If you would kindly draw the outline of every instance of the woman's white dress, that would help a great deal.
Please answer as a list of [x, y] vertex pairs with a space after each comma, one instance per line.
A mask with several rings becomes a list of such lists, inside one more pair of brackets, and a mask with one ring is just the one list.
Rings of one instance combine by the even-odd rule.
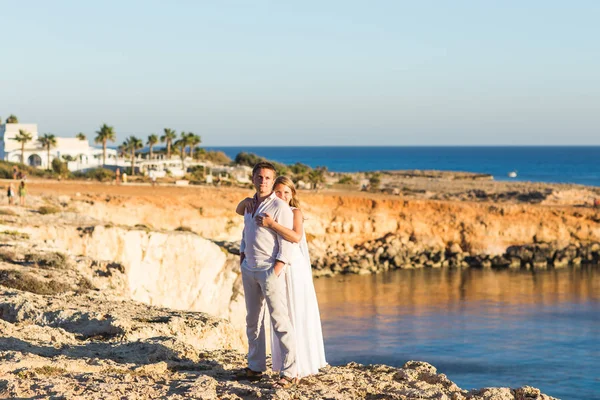
[[[314, 287], [309, 254], [304, 233], [301, 240], [294, 248], [294, 254], [291, 261], [285, 270], [290, 317], [295, 331], [297, 377], [303, 377], [318, 373], [318, 369], [327, 365], [325, 355], [320, 316], [317, 299]], [[282, 370], [282, 363], [277, 336], [271, 334], [272, 368], [276, 372]]]

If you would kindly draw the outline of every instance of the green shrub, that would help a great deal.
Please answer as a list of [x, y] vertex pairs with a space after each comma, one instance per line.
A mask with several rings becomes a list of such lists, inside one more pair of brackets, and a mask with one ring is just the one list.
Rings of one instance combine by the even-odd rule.
[[377, 172], [378, 173], [374, 173], [370, 176], [369, 181], [370, 184], [372, 189], [378, 189], [381, 183], [381, 174]]
[[338, 181], [339, 184], [356, 184], [356, 182], [351, 176], [347, 175], [343, 175]]
[[60, 159], [56, 158], [52, 160], [51, 165], [53, 171], [57, 174], [64, 177], [69, 175], [70, 173], [66, 162], [61, 162]]
[[275, 167], [276, 171], [276, 175], [279, 176], [288, 175], [289, 169], [288, 171], [288, 167], [284, 164], [276, 162], [270, 161]]
[[11, 179], [13, 178], [12, 167], [8, 166], [10, 165], [5, 165], [8, 164], [3, 162], [1, 163], [0, 164], [0, 179]]
[[53, 206], [41, 206], [40, 208], [39, 206], [38, 212], [43, 215], [59, 213], [61, 210], [60, 208]]
[[287, 165], [277, 162], [271, 161], [257, 155], [250, 153], [241, 152], [237, 154], [235, 159], [235, 163], [239, 165], [244, 165], [252, 167], [259, 162], [263, 161], [267, 161], [273, 164], [276, 170], [277, 175], [287, 175], [289, 171]]
[[53, 172], [17, 163], [2, 161], [0, 161], [0, 178], [5, 179], [13, 179], [13, 167], [16, 166], [18, 167], [20, 172], [25, 175], [31, 177], [39, 177], [48, 178], [53, 177]]
[[236, 155], [235, 159], [235, 163], [240, 165], [244, 165], [252, 167], [259, 162], [263, 161], [267, 161], [262, 157], [261, 157], [252, 153], [241, 152]]
[[205, 179], [205, 171], [204, 166], [194, 166], [190, 168], [189, 167], [188, 171], [190, 175], [190, 181], [196, 181], [203, 182]]
[[204, 160], [212, 162], [219, 165], [230, 164], [232, 161], [224, 152], [220, 151], [206, 151], [205, 149], [201, 149], [200, 151], [195, 154], [199, 160]]
[[103, 168], [93, 168], [95, 169], [90, 169], [84, 172], [77, 172], [73, 174], [74, 177], [87, 179], [96, 180], [102, 182], [111, 181], [115, 178], [115, 173], [109, 169]]

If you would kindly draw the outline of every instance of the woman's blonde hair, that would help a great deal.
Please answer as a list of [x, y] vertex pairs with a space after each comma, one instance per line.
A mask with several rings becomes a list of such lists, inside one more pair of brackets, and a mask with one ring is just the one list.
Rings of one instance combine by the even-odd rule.
[[274, 183], [274, 187], [280, 184], [284, 185], [290, 188], [292, 194], [292, 198], [289, 203], [291, 207], [299, 208], [300, 203], [299, 202], [296, 196], [297, 194], [295, 186], [292, 180], [289, 178], [285, 176], [281, 176], [277, 177]]

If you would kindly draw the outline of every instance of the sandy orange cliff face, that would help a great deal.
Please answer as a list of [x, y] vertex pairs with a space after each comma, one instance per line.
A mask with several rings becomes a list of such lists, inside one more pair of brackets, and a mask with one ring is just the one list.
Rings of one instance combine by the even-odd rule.
[[[390, 232], [410, 236], [426, 245], [444, 246], [450, 243], [460, 243], [464, 250], [487, 253], [502, 253], [508, 246], [536, 242], [549, 242], [570, 243], [600, 240], [600, 212], [596, 209], [565, 204], [530, 204], [414, 199], [372, 193], [332, 192], [315, 193], [302, 191], [300, 197], [305, 217], [305, 230], [313, 248], [322, 249], [350, 246], [381, 237]], [[127, 225], [146, 224], [155, 229], [174, 229], [183, 225], [209, 239], [239, 241], [243, 220], [233, 211], [238, 201], [252, 194], [251, 190], [233, 188], [121, 186], [67, 182], [63, 183], [40, 182], [30, 184], [30, 192], [35, 195], [50, 196], [70, 196], [80, 212], [103, 221]]]
[[357, 242], [381, 236], [389, 232], [409, 235], [426, 244], [437, 245], [445, 245], [451, 242], [463, 244], [473, 252], [496, 253], [504, 251], [510, 245], [537, 242], [561, 242], [592, 241], [600, 239], [600, 213], [594, 209], [569, 206], [558, 206], [523, 204], [496, 204], [488, 202], [469, 202], [426, 200], [405, 200], [391, 197], [377, 196], [326, 195], [327, 194], [307, 196], [307, 211], [322, 221], [328, 221], [329, 225], [316, 232], [316, 236], [323, 235], [330, 239], [349, 240]]

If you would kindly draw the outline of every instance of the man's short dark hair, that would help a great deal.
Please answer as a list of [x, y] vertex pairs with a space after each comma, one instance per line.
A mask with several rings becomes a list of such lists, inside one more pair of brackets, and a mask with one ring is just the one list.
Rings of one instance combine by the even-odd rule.
[[252, 170], [252, 176], [254, 176], [256, 172], [260, 170], [261, 169], [268, 169], [273, 171], [275, 175], [277, 174], [275, 166], [271, 163], [266, 161], [261, 161], [254, 165], [253, 169]]

